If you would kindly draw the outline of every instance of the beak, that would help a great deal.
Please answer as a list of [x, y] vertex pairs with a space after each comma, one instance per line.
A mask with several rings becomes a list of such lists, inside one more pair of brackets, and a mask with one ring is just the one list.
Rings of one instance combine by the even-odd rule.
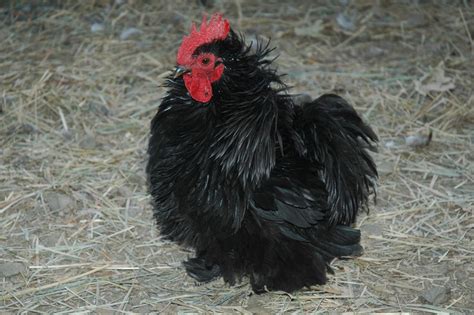
[[187, 68], [183, 66], [177, 66], [175, 69], [174, 76], [173, 76], [175, 79], [185, 74], [186, 73], [190, 72], [190, 69]]

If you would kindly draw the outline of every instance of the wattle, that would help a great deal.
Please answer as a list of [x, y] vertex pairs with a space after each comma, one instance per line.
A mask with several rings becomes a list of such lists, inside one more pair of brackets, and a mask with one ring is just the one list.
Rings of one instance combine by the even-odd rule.
[[205, 103], [209, 102], [212, 97], [212, 89], [211, 82], [206, 73], [202, 71], [193, 70], [193, 72], [189, 74], [184, 74], [184, 79], [185, 85], [189, 93], [193, 99], [199, 102]]

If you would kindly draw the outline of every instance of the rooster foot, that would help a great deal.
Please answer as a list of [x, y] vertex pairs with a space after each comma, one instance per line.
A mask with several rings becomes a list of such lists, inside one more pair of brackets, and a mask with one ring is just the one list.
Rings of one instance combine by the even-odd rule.
[[199, 282], [203, 283], [212, 281], [213, 280], [221, 275], [221, 272], [219, 266], [214, 264], [212, 265], [207, 264], [203, 258], [192, 258], [185, 261], [183, 263], [184, 266], [188, 275]]

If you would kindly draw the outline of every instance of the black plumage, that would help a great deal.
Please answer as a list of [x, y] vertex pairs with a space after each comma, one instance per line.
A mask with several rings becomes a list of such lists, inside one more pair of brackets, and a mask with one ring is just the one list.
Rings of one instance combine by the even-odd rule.
[[164, 237], [195, 250], [196, 256], [183, 263], [188, 274], [199, 281], [208, 281], [221, 275], [227, 283], [233, 284], [244, 276], [248, 276], [254, 291], [273, 290], [293, 291], [305, 286], [325, 283], [329, 264], [334, 258], [361, 255], [360, 231], [349, 226], [355, 222], [358, 211], [365, 206], [374, 187], [377, 174], [375, 165], [368, 152], [377, 138], [371, 128], [364, 123], [353, 108], [341, 97], [329, 94], [299, 106], [294, 105], [276, 71], [271, 68], [268, 45], [257, 44], [256, 50], [246, 46], [242, 38], [231, 31], [226, 38], [201, 45], [193, 54], [211, 53], [221, 58], [225, 68], [221, 78], [212, 84], [213, 95], [209, 102], [198, 102], [191, 97], [181, 77], [169, 77], [165, 84], [168, 90], [151, 125], [147, 171], [150, 191], [153, 200], [154, 216]]

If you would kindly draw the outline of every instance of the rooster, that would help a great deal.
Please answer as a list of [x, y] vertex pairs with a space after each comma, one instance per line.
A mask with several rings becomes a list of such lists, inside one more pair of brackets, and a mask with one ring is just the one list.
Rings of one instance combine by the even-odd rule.
[[270, 290], [292, 291], [326, 282], [332, 259], [361, 255], [360, 231], [351, 227], [360, 209], [365, 208], [374, 189], [377, 176], [376, 167], [368, 151], [374, 148], [377, 137], [371, 128], [363, 122], [351, 105], [338, 95], [328, 94], [301, 105], [295, 105], [279, 75], [271, 66], [269, 45], [260, 42], [253, 48], [231, 29], [228, 20], [215, 13], [208, 21], [205, 16], [199, 29], [193, 24], [190, 35], [184, 37], [178, 52], [175, 72], [166, 80], [167, 93], [151, 123], [151, 136], [149, 142], [147, 172], [155, 219], [163, 237], [194, 250], [196, 255], [183, 263], [188, 275], [200, 282], [207, 282], [221, 276], [230, 286], [248, 276], [253, 290], [258, 293]]

